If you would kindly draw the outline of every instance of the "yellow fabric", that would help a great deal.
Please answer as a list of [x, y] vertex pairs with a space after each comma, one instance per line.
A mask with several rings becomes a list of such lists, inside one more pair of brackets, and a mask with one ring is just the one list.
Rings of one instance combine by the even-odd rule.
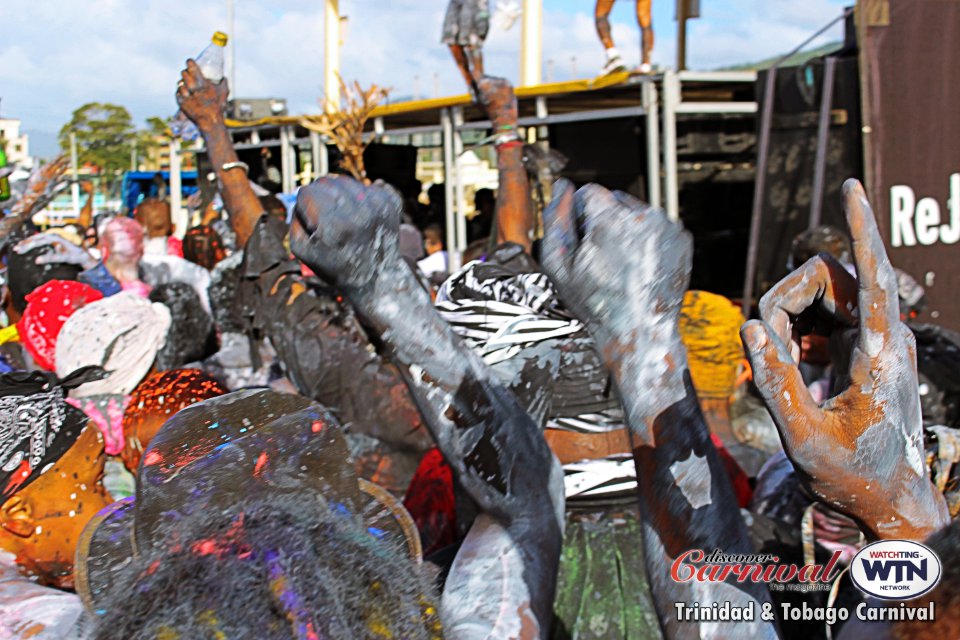
[[20, 337], [18, 332], [17, 325], [14, 324], [0, 330], [0, 345], [10, 342], [19, 341]]
[[739, 366], [744, 356], [739, 330], [745, 320], [738, 307], [722, 296], [700, 291], [690, 291], [685, 294], [679, 322], [680, 336], [687, 350], [689, 370], [698, 396], [702, 398], [726, 398], [733, 393]]

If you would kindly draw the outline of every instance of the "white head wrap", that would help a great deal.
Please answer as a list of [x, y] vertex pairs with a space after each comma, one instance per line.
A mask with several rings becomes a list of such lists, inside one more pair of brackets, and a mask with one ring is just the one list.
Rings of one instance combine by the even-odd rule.
[[129, 394], [145, 376], [152, 366], [158, 351], [165, 342], [172, 318], [167, 307], [160, 303], [153, 303], [131, 292], [123, 292], [87, 305], [73, 314], [63, 326], [58, 338], [56, 353], [56, 369], [59, 376], [88, 365], [102, 366], [110, 375], [105, 379], [84, 384], [71, 393], [76, 397], [106, 394]]

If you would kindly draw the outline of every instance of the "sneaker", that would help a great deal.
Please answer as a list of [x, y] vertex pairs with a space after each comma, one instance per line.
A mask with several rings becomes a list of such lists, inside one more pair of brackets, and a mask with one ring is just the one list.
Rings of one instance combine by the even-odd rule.
[[648, 74], [652, 73], [653, 69], [651, 63], [642, 63], [637, 70], [640, 74]]
[[609, 58], [601, 71], [601, 75], [606, 75], [625, 70], [625, 66], [620, 56], [618, 55], [614, 55]]

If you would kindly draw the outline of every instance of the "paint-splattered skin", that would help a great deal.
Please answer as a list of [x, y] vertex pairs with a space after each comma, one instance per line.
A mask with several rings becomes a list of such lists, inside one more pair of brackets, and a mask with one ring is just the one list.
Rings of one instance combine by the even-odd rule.
[[[513, 395], [497, 382], [478, 356], [471, 352], [443, 321], [397, 252], [401, 201], [386, 185], [366, 187], [348, 178], [322, 178], [299, 192], [291, 235], [291, 249], [305, 264], [337, 286], [383, 343], [403, 374], [434, 438], [464, 488], [486, 514], [474, 538], [498, 541], [486, 551], [500, 559], [491, 566], [482, 548], [470, 544], [447, 581], [444, 600], [445, 636], [451, 638], [484, 637], [495, 629], [499, 637], [544, 638], [549, 630], [562, 530], [562, 474], [536, 424]], [[478, 573], [500, 582], [477, 581]]]
[[218, 186], [226, 208], [230, 212], [232, 226], [237, 235], [238, 246], [244, 246], [252, 233], [262, 210], [261, 204], [249, 186], [246, 172], [239, 168], [224, 169], [224, 167], [239, 160], [225, 125], [224, 116], [229, 90], [226, 78], [215, 84], [206, 80], [195, 61], [190, 59], [181, 74], [182, 79], [177, 89], [176, 98], [181, 110], [195, 123], [205, 140], [207, 152], [218, 180]]
[[[523, 164], [523, 147], [520, 139], [497, 145], [498, 187], [496, 206], [496, 225], [497, 243], [516, 242], [529, 252], [532, 244], [533, 213], [526, 170]], [[478, 79], [476, 86], [481, 104], [491, 121], [495, 135], [517, 133], [518, 107], [513, 88], [506, 79], [486, 76]]]
[[[810, 489], [822, 500], [856, 520], [870, 537], [921, 539], [948, 523], [947, 504], [928, 478], [923, 459], [922, 426], [917, 377], [915, 341], [911, 332], [900, 320], [896, 276], [884, 248], [872, 210], [860, 183], [849, 179], [843, 188], [844, 208], [851, 233], [858, 279], [827, 258], [815, 257], [768, 292], [761, 301], [761, 314], [765, 322], [753, 321], [744, 326], [742, 334], [757, 386], [779, 429], [787, 453]], [[804, 385], [796, 364], [795, 329], [814, 313], [830, 321], [824, 332], [847, 333], [853, 327], [857, 331], [843, 358], [850, 358], [842, 392], [818, 407]]]
[[769, 595], [761, 585], [676, 583], [668, 577], [671, 561], [689, 548], [721, 549], [729, 553], [753, 553], [731, 486], [711, 441], [687, 371], [686, 355], [677, 326], [683, 295], [689, 281], [692, 247], [690, 236], [659, 212], [622, 193], [613, 193], [591, 184], [575, 193], [569, 182], [559, 181], [544, 217], [546, 229], [543, 264], [567, 306], [584, 322], [596, 342], [615, 381], [636, 446], [634, 453], [641, 482], [639, 496], [644, 523], [644, 547], [653, 596], [665, 638], [729, 637], [774, 638], [777, 631], [772, 624], [760, 621], [732, 626], [676, 621], [676, 602], [730, 601], [735, 605], [769, 602]]

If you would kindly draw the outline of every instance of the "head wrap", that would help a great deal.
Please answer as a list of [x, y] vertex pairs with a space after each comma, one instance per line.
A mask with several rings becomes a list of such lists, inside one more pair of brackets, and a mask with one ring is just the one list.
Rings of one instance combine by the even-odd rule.
[[176, 327], [176, 331], [170, 333], [157, 355], [157, 368], [161, 370], [173, 369], [205, 358], [215, 351], [215, 337], [213, 333], [213, 321], [203, 307], [199, 297], [191, 286], [183, 282], [172, 282], [158, 285], [150, 294], [150, 301], [164, 304], [170, 311], [172, 322]]
[[687, 350], [688, 367], [699, 398], [728, 398], [733, 392], [739, 367], [744, 356], [739, 330], [745, 320], [739, 308], [724, 297], [701, 291], [688, 291], [684, 297], [679, 323], [680, 336]]
[[219, 235], [212, 227], [205, 225], [190, 228], [184, 236], [182, 245], [184, 258], [207, 269], [212, 269], [227, 256]]
[[160, 347], [164, 344], [171, 321], [170, 311], [164, 305], [150, 302], [129, 292], [123, 292], [89, 304], [70, 317], [64, 325], [59, 336], [56, 357], [57, 371], [62, 373], [87, 365], [102, 366], [110, 375], [104, 380], [84, 385], [73, 392], [76, 397], [109, 394], [129, 394], [150, 370]]
[[123, 426], [125, 441], [122, 454], [127, 469], [136, 470], [143, 452], [164, 423], [180, 410], [197, 402], [225, 394], [229, 390], [212, 377], [197, 369], [176, 369], [150, 374], [134, 391], [123, 417]]
[[88, 421], [83, 413], [66, 404], [64, 397], [66, 390], [86, 381], [98, 379], [104, 374], [101, 370], [89, 367], [74, 372], [62, 380], [50, 373], [37, 371], [0, 374], [0, 502], [22, 489], [52, 466], [76, 441]]
[[38, 366], [49, 371], [56, 370], [55, 351], [57, 339], [63, 325], [72, 314], [87, 304], [104, 298], [99, 291], [85, 284], [74, 281], [53, 280], [36, 289], [25, 297], [27, 304], [23, 315], [17, 325], [21, 341]]

